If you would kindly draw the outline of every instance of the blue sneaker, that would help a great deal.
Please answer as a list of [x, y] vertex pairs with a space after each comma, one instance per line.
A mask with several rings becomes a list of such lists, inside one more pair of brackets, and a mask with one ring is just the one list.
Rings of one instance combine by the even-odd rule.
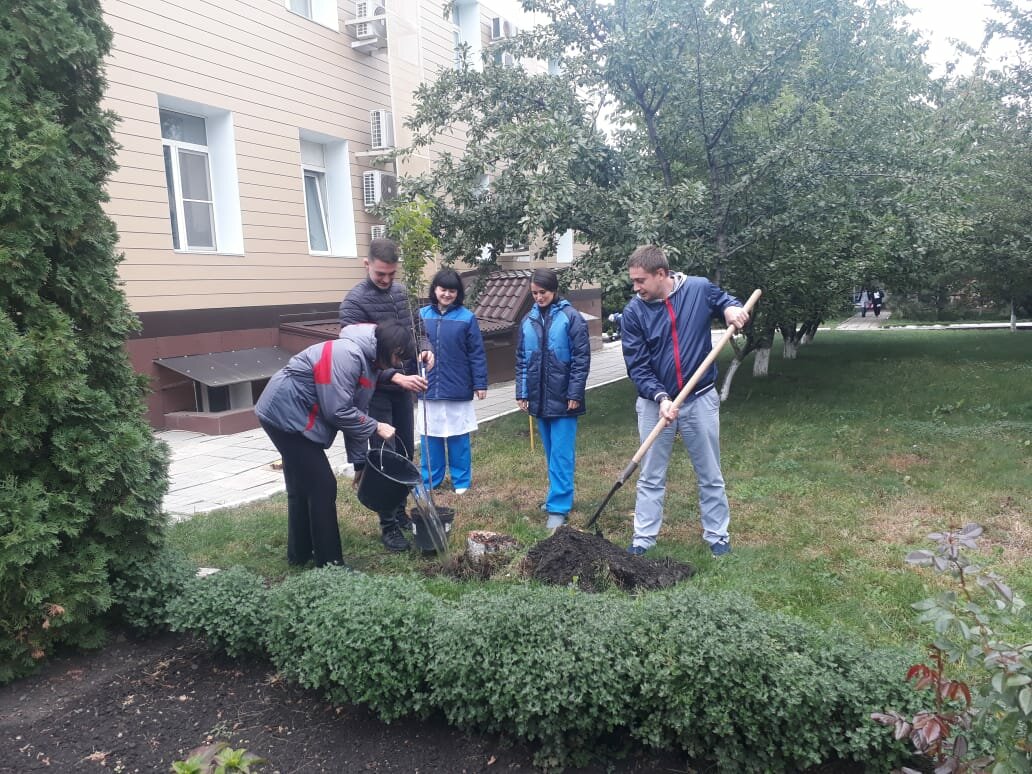
[[714, 557], [719, 557], [724, 556], [732, 552], [730, 541], [726, 541], [713, 544], [710, 547], [711, 552]]
[[627, 548], [627, 553], [632, 556], [641, 556], [645, 555], [648, 549], [644, 547], [636, 545], [632, 545]]

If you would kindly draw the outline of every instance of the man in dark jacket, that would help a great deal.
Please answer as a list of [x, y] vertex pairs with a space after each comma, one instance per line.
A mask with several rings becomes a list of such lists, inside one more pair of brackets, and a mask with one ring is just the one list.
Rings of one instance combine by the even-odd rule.
[[[400, 261], [396, 245], [388, 239], [375, 239], [370, 243], [369, 257], [364, 260], [368, 276], [350, 290], [341, 303], [339, 317], [342, 333], [349, 324], [397, 322], [410, 331], [417, 342], [418, 358], [429, 369], [433, 367], [434, 359], [426, 341], [415, 329], [418, 318], [410, 307], [405, 286], [394, 281]], [[388, 443], [378, 438], [370, 439], [373, 446], [387, 445], [412, 460], [414, 448], [414, 394], [427, 390], [427, 379], [417, 373], [417, 360], [409, 360], [399, 369], [387, 369], [380, 372], [369, 408], [370, 415], [376, 420], [390, 424], [396, 429], [395, 442]], [[409, 523], [403, 502], [393, 513], [379, 513], [382, 543], [389, 552], [408, 551], [409, 544], [402, 531], [408, 528]], [[356, 476], [361, 475], [361, 468], [356, 462]]]
[[643, 442], [662, 417], [668, 424], [643, 457], [637, 488], [633, 541], [627, 552], [640, 556], [653, 546], [662, 524], [668, 466], [676, 430], [680, 434], [697, 476], [703, 536], [715, 557], [730, 553], [729, 509], [719, 462], [719, 397], [715, 388], [717, 365], [713, 364], [678, 411], [672, 402], [712, 349], [711, 320], [715, 318], [741, 329], [749, 320], [739, 301], [705, 279], [671, 272], [663, 250], [655, 246], [638, 247], [627, 263], [636, 297], [627, 304], [622, 320], [622, 346], [627, 370], [638, 391], [636, 406], [640, 438]]

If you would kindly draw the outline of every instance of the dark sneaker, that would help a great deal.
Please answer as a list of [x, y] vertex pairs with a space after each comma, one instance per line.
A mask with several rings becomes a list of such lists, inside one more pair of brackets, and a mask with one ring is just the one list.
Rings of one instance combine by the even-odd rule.
[[636, 545], [632, 545], [628, 547], [627, 552], [629, 555], [636, 556], [641, 556], [645, 555], [648, 549], [644, 547]]
[[411, 518], [406, 513], [402, 513], [397, 516], [397, 527], [404, 532], [413, 532], [414, 526]]
[[729, 541], [725, 541], [713, 544], [710, 547], [711, 552], [714, 557], [720, 557], [731, 553], [732, 551], [731, 545]]
[[387, 551], [394, 553], [407, 552], [410, 548], [410, 543], [405, 537], [400, 528], [396, 526], [392, 526], [384, 529], [382, 532], [381, 541]]

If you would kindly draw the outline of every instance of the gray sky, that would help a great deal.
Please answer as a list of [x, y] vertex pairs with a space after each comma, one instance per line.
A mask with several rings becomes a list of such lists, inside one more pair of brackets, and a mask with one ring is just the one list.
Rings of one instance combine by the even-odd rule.
[[[983, 39], [985, 20], [994, 14], [990, 4], [982, 0], [906, 0], [907, 4], [916, 11], [910, 19], [912, 28], [923, 33], [930, 43], [926, 58], [935, 69], [936, 74], [941, 74], [945, 62], [955, 57], [949, 38], [957, 38], [977, 48]], [[1006, 54], [1011, 48], [1007, 45], [994, 43], [989, 52], [990, 58], [994, 59]], [[967, 69], [962, 59], [960, 65], [961, 69]]]

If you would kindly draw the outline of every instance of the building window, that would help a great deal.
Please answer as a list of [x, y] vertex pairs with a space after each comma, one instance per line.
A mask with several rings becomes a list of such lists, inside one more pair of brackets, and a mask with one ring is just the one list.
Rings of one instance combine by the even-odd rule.
[[302, 130], [300, 134], [301, 176], [305, 208], [308, 246], [311, 254], [357, 256], [357, 245], [347, 142], [323, 135]]
[[160, 128], [173, 246], [175, 250], [243, 254], [243, 239], [232, 115], [227, 111], [176, 98], [158, 95]]
[[461, 2], [457, 0], [452, 4], [453, 67], [460, 69], [462, 65], [463, 48], [468, 48], [468, 60], [471, 67], [479, 71], [482, 69], [482, 33], [480, 25], [480, 8], [478, 3]]
[[338, 24], [338, 17], [337, 0], [286, 0], [286, 8], [291, 12], [317, 23], [335, 30], [339, 29]]
[[215, 204], [212, 189], [205, 118], [166, 110], [160, 110], [160, 117], [165, 169], [174, 249], [216, 251]]

